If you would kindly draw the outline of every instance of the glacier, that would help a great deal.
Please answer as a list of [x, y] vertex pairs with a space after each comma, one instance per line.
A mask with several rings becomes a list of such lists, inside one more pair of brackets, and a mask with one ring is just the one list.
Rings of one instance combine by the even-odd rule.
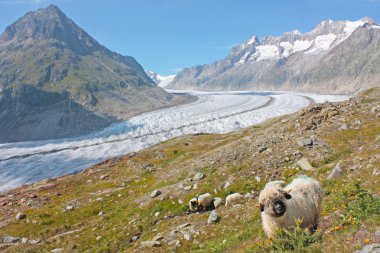
[[336, 102], [350, 98], [342, 95], [322, 95], [306, 93], [288, 92], [249, 92], [245, 91], [207, 92], [191, 90], [186, 91], [167, 90], [172, 93], [185, 93], [197, 96], [198, 100], [192, 103], [146, 113], [133, 117], [128, 120], [110, 126], [100, 131], [82, 137], [40, 141], [0, 144], [0, 193], [23, 185], [37, 182], [47, 178], [52, 178], [68, 174], [77, 173], [103, 160], [123, 155], [140, 150], [169, 139], [188, 134], [209, 133], [226, 133], [261, 123], [267, 119], [296, 112], [305, 107], [312, 101], [319, 103], [327, 101]]

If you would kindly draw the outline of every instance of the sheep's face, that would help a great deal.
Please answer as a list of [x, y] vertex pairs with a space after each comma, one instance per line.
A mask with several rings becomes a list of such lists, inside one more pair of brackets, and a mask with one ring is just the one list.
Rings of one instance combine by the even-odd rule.
[[279, 217], [283, 216], [286, 211], [286, 201], [290, 199], [291, 199], [291, 195], [287, 192], [285, 191], [281, 188], [276, 188], [266, 192], [266, 193], [260, 200], [260, 211], [274, 217]]
[[194, 198], [190, 200], [189, 203], [189, 207], [191, 211], [196, 211], [198, 208], [198, 202], [196, 198]]

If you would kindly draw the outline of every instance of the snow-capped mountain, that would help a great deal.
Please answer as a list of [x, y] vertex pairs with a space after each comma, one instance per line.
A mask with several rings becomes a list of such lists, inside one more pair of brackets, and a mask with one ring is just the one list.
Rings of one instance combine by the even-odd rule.
[[264, 89], [287, 90], [294, 90], [348, 93], [364, 87], [376, 85], [380, 79], [380, 64], [378, 52], [380, 51], [380, 26], [369, 18], [364, 18], [357, 21], [335, 21], [329, 20], [320, 22], [312, 31], [305, 33], [296, 30], [287, 32], [280, 36], [271, 36], [260, 38], [253, 36], [244, 43], [233, 48], [227, 57], [211, 64], [201, 65], [185, 69], [179, 73], [169, 86], [173, 88], [194, 88], [208, 90]]
[[154, 72], [150, 71], [146, 71], [146, 73], [157, 85], [161, 87], [165, 87], [169, 85], [174, 79], [175, 77], [175, 75], [162, 76]]

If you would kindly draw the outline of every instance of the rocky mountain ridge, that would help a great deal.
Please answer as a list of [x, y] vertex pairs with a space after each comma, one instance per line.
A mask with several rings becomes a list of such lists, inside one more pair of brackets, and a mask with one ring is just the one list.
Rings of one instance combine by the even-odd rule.
[[49, 7], [30, 12], [6, 28], [0, 38], [0, 142], [6, 142], [35, 140], [76, 136], [100, 129], [116, 121], [125, 119], [136, 114], [184, 102], [186, 98], [171, 95], [155, 85], [138, 62], [132, 57], [119, 54], [111, 51], [101, 45], [70, 19], [56, 6], [51, 5]]
[[376, 55], [379, 49], [380, 33], [380, 27], [371, 18], [364, 18], [356, 21], [335, 21], [329, 20], [319, 23], [312, 31], [305, 33], [296, 30], [287, 32], [280, 36], [270, 36], [260, 39], [254, 36], [242, 44], [234, 47], [226, 58], [210, 64], [200, 65], [185, 69], [179, 73], [169, 87], [174, 88], [190, 88], [206, 90], [290, 90], [331, 93], [350, 93], [377, 85], [380, 75], [378, 69], [379, 61]]
[[169, 85], [174, 80], [175, 76], [176, 75], [171, 75], [163, 76], [156, 73], [152, 71], [146, 71], [147, 75], [159, 86], [161, 87], [165, 87]]

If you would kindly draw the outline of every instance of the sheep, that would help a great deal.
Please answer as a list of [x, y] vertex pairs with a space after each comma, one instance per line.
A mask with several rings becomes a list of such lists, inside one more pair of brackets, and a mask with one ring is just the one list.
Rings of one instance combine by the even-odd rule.
[[210, 193], [206, 193], [195, 198], [192, 198], [189, 202], [189, 207], [191, 211], [205, 210], [209, 208], [211, 205], [213, 201], [213, 198], [211, 194]]
[[239, 193], [235, 193], [231, 194], [226, 197], [226, 201], [225, 206], [236, 204], [242, 201], [244, 197], [244, 196]]
[[259, 203], [263, 227], [266, 235], [270, 238], [274, 238], [276, 234], [276, 230], [283, 228], [288, 229], [295, 226], [298, 219], [301, 222], [300, 227], [312, 233], [315, 231], [318, 226], [323, 192], [319, 182], [307, 176], [302, 176], [295, 179], [289, 184], [286, 186], [284, 181], [275, 181], [267, 183], [266, 185], [259, 195]]

